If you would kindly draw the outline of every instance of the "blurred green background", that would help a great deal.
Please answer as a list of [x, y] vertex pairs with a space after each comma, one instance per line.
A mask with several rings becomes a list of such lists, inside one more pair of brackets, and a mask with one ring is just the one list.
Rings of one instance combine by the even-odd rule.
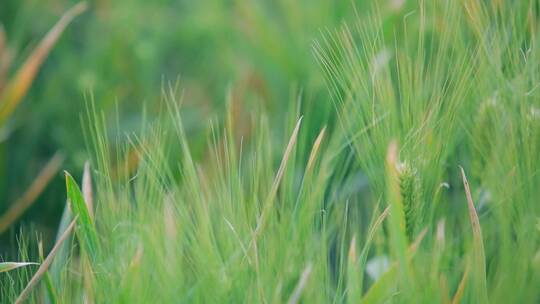
[[[60, 151], [67, 157], [61, 168], [80, 176], [84, 161], [88, 158], [82, 130], [81, 116], [85, 111], [85, 102], [93, 97], [97, 107], [114, 126], [117, 118], [122, 132], [136, 131], [140, 126], [143, 104], [152, 120], [162, 107], [161, 90], [167, 83], [178, 81], [184, 93], [183, 109], [193, 150], [204, 149], [205, 143], [202, 135], [209, 119], [223, 114], [228, 95], [241, 127], [244, 120], [249, 120], [252, 109], [261, 109], [267, 113], [276, 128], [282, 128], [287, 117], [288, 104], [301, 96], [302, 112], [306, 117], [304, 125], [313, 134], [332, 120], [332, 105], [312, 50], [313, 41], [324, 31], [355, 17], [352, 2], [327, 0], [279, 0], [275, 1], [237, 0], [172, 1], [168, 0], [97, 0], [88, 2], [90, 8], [69, 25], [45, 61], [28, 93], [2, 131], [5, 135], [0, 144], [0, 215], [26, 190], [54, 152]], [[0, 19], [7, 36], [7, 46], [16, 56], [8, 75], [13, 75], [16, 67], [21, 65], [35, 46], [66, 10], [78, 2], [65, 0], [2, 0], [0, 4]], [[54, 234], [65, 203], [65, 193], [62, 175], [59, 171], [30, 209], [7, 231], [0, 236], [0, 254], [16, 250], [16, 234], [23, 226], [38, 230], [47, 244]], [[355, 4], [357, 13], [362, 14], [363, 4]], [[388, 8], [392, 9], [396, 1], [389, 1]]]

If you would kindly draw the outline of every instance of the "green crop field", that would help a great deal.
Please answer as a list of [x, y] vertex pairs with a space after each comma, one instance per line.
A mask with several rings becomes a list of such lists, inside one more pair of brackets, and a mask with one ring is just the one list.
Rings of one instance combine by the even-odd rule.
[[152, 0], [45, 0], [0, 0], [0, 303], [540, 303], [540, 0]]

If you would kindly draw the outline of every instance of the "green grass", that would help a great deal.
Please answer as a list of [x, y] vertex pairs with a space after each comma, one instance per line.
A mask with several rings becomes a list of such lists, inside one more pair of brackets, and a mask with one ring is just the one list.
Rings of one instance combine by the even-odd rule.
[[[154, 114], [142, 110], [140, 131], [126, 133], [124, 127], [113, 125], [91, 94], [81, 117], [91, 166], [82, 179], [66, 174], [67, 201], [55, 248], [39, 268], [47, 274], [41, 283], [33, 281], [23, 294], [32, 302], [80, 303], [175, 303], [179, 302], [312, 303], [536, 303], [540, 301], [540, 174], [540, 62], [539, 37], [540, 5], [537, 1], [423, 1], [358, 10], [354, 21], [324, 29], [314, 37], [311, 50], [319, 68], [300, 69], [324, 78], [328, 93], [316, 104], [307, 97], [318, 89], [292, 91], [272, 109], [258, 105], [249, 110], [237, 104], [242, 99], [229, 90], [223, 113], [196, 125], [203, 139], [194, 139], [189, 126], [191, 112], [184, 110], [191, 97], [182, 90], [183, 84], [163, 84], [161, 99]], [[7, 303], [16, 300], [33, 275], [32, 266], [0, 274], [0, 298]], [[39, 261], [29, 232], [21, 234], [19, 262]], [[279, 49], [287, 44], [287, 38], [268, 34], [267, 51], [281, 59]], [[75, 238], [69, 238], [71, 218], [75, 218]], [[252, 26], [265, 26], [255, 13]], [[328, 111], [314, 119], [317, 110]]]

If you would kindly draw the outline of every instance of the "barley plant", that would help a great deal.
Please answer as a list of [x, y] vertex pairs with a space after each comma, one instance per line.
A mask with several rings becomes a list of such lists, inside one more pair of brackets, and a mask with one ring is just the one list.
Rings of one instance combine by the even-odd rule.
[[[77, 149], [56, 145], [58, 152], [19, 198], [1, 207], [0, 233], [4, 233], [0, 262], [0, 303], [540, 303], [540, 2], [536, 0], [506, 1], [459, 0], [367, 1], [196, 1], [190, 4], [166, 0], [153, 2], [121, 0], [79, 4], [67, 12], [5, 86], [0, 69], [0, 127], [5, 135], [2, 151], [16, 151], [25, 147], [7, 148], [21, 133], [13, 120], [36, 124], [15, 110], [26, 94], [40, 66], [65, 28], [70, 36], [59, 47], [58, 70], [49, 72], [61, 80], [37, 79], [45, 103], [67, 74], [79, 81], [73, 120], [58, 120], [59, 126], [72, 132]], [[50, 227], [34, 225], [40, 221], [23, 213], [40, 209], [40, 195], [51, 181], [61, 184], [53, 197], [58, 210]], [[73, 60], [76, 40], [67, 25], [76, 17], [73, 31], [86, 32], [81, 54], [100, 69]], [[10, 56], [0, 34], [0, 60]], [[141, 56], [137, 67], [128, 59], [132, 51]], [[133, 38], [146, 29], [158, 37]], [[128, 106], [126, 99], [145, 101]], [[112, 38], [108, 49], [100, 43]], [[69, 91], [58, 95], [69, 99]]]

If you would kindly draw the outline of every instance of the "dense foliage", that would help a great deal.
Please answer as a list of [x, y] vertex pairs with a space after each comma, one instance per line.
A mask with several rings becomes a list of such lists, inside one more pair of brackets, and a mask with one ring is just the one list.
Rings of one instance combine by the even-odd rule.
[[[387, 1], [376, 4], [318, 1], [97, 1], [67, 27], [25, 97], [1, 127], [7, 135], [0, 142], [4, 165], [2, 211], [17, 206], [17, 198], [38, 170], [34, 162], [61, 149], [67, 161], [55, 156], [50, 175], [53, 181], [31, 208], [29, 214], [7, 228], [1, 242], [0, 300], [50, 303], [280, 302], [297, 303], [535, 303], [540, 301], [540, 3], [537, 1]], [[29, 21], [39, 9], [66, 8], [64, 1], [8, 3], [7, 10], [21, 12], [14, 17], [3, 12], [11, 48], [25, 43], [25, 29], [40, 25]], [[66, 171], [61, 179], [55, 171], [62, 166]]]

